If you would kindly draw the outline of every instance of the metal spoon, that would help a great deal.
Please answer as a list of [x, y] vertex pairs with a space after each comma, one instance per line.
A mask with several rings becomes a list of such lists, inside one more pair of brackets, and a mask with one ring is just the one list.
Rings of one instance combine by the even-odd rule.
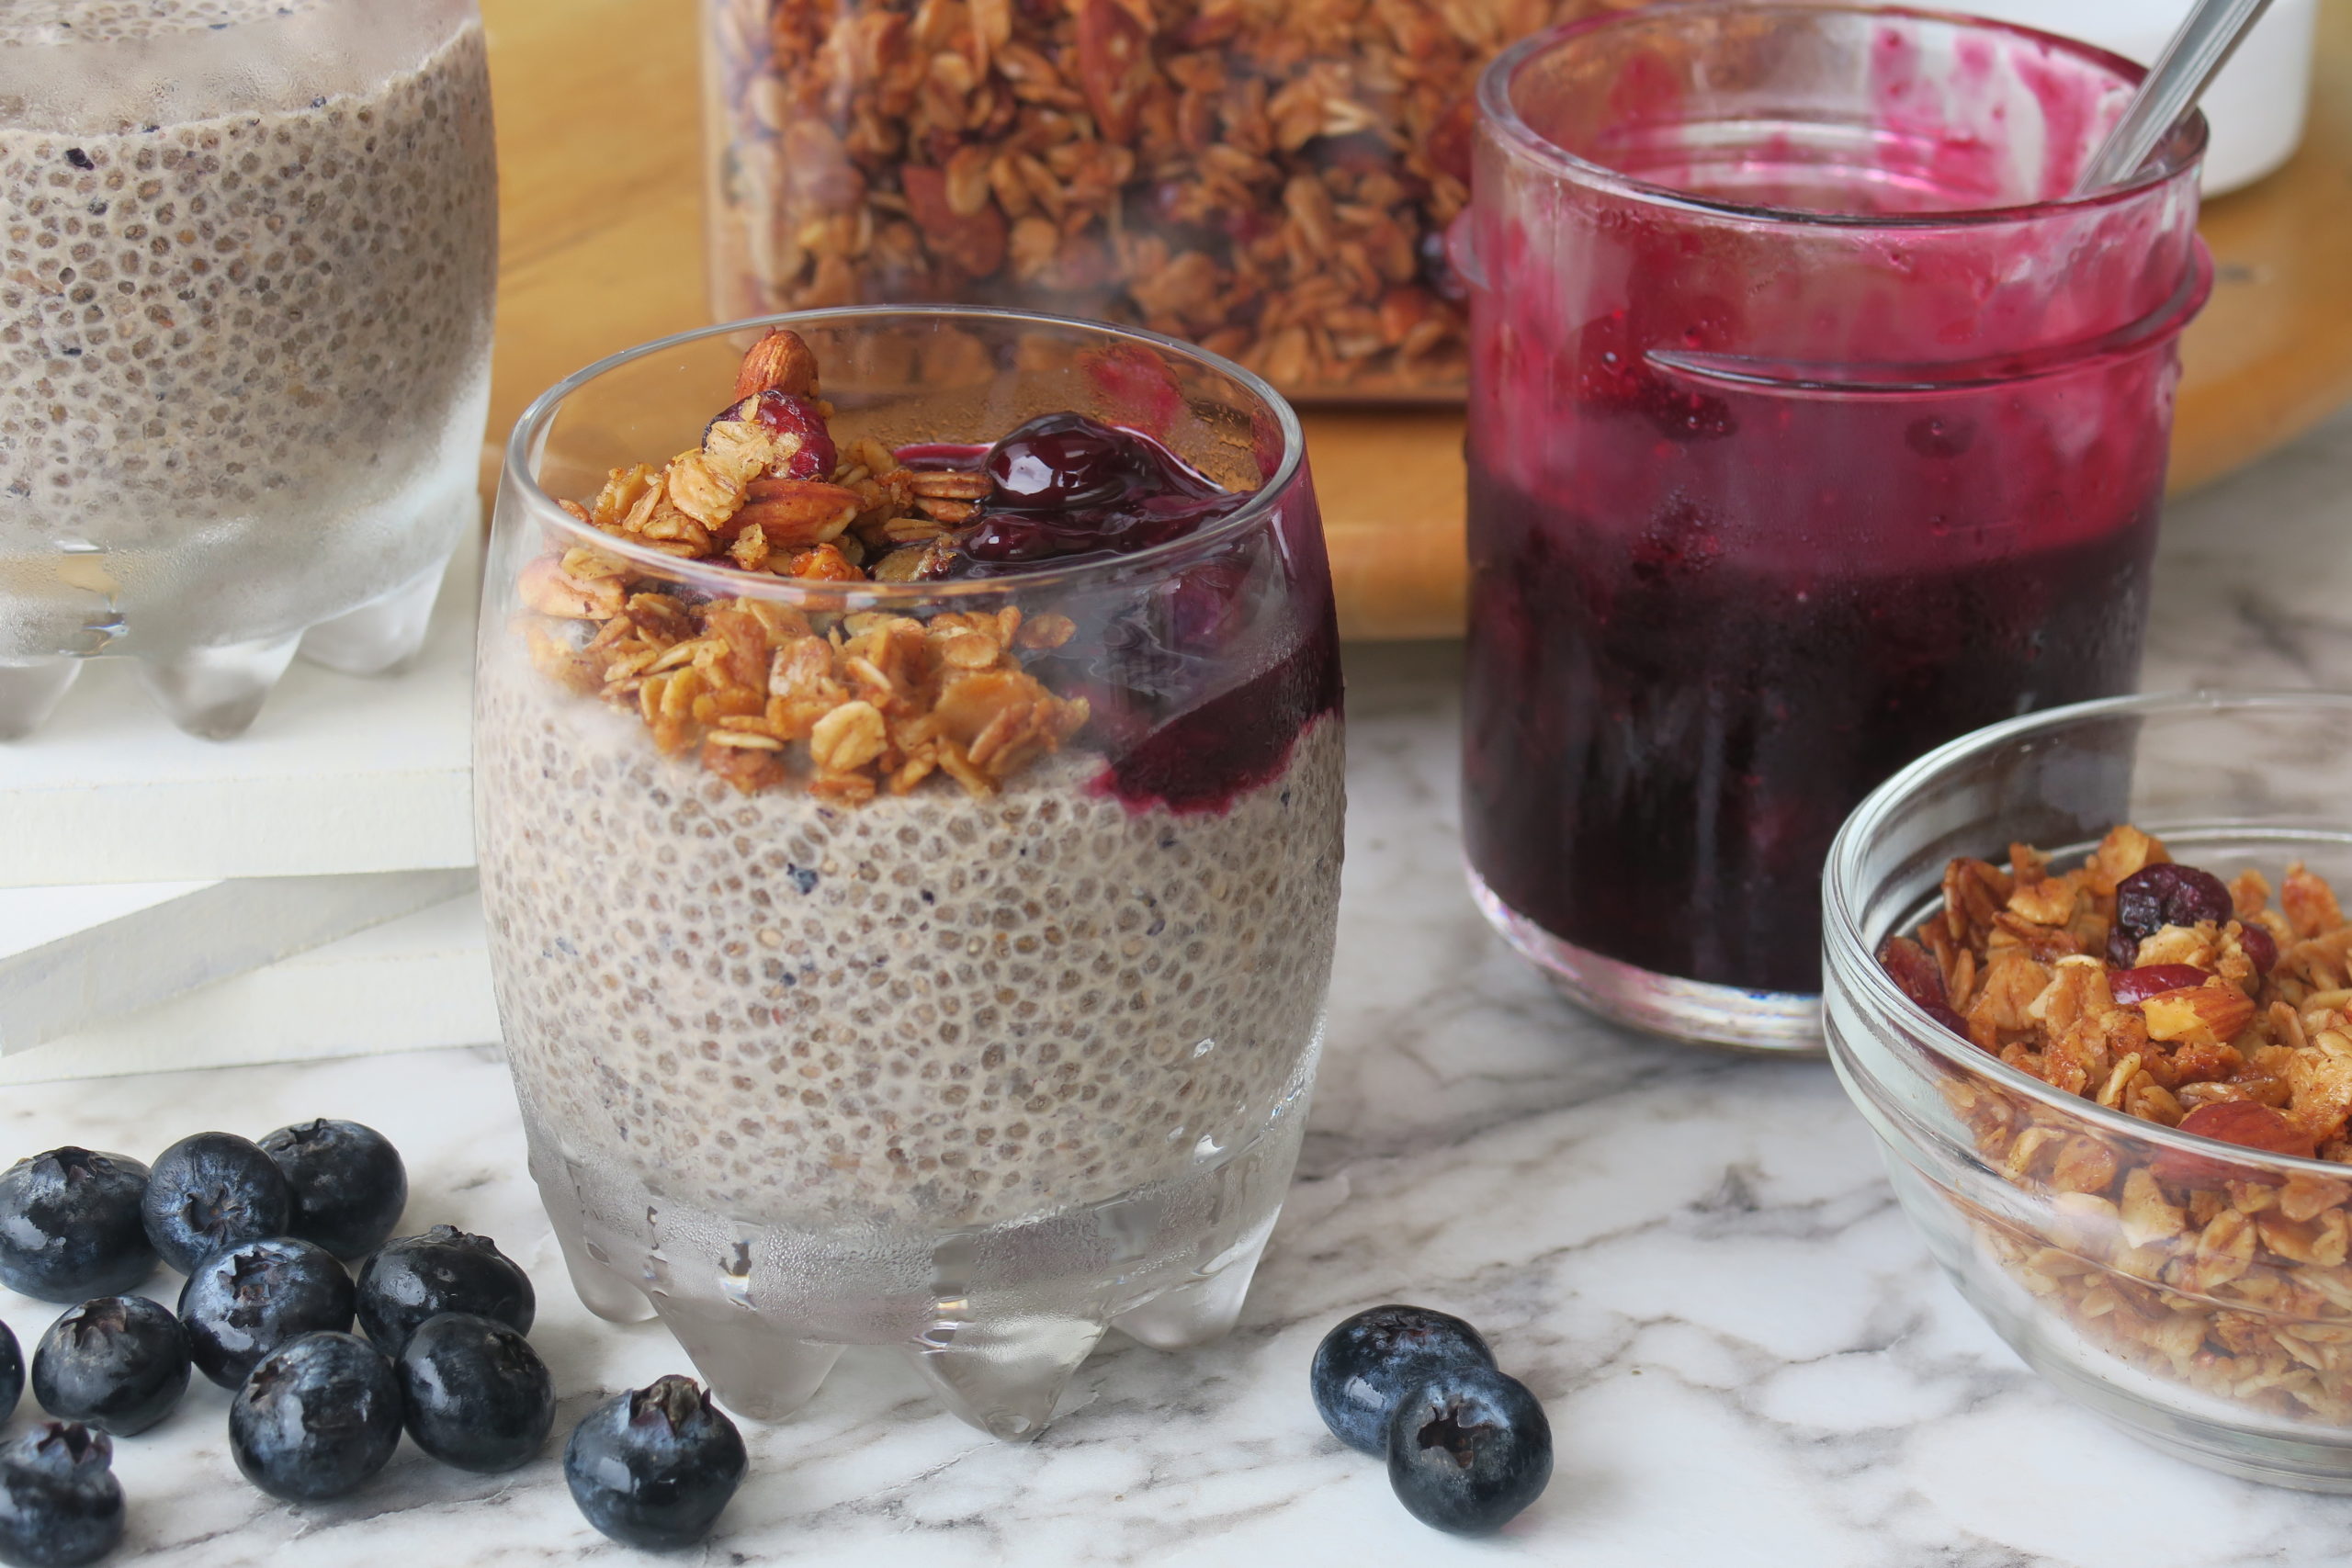
[[2080, 197], [2131, 178], [2180, 118], [2188, 112], [2246, 33], [2268, 7], [2269, 0], [2198, 0], [2141, 85], [2125, 111], [2080, 174], [2071, 194]]

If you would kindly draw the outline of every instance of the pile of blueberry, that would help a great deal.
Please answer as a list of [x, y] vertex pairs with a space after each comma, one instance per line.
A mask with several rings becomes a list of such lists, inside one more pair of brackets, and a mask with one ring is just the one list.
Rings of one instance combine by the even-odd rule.
[[1554, 1462], [1550, 1429], [1542, 1405], [1523, 1384], [1498, 1371], [1487, 1342], [1468, 1322], [1409, 1304], [1372, 1307], [1342, 1322], [1322, 1340], [1312, 1361], [1310, 1382], [1316, 1407], [1332, 1434], [1352, 1448], [1385, 1458], [1392, 1486], [1407, 1509], [1423, 1522], [1449, 1533], [1475, 1536], [1495, 1532], [1535, 1500], [1548, 1483]]
[[[111, 1469], [111, 1439], [142, 1432], [168, 1416], [198, 1371], [233, 1393], [228, 1417], [230, 1450], [244, 1476], [269, 1495], [299, 1503], [345, 1495], [386, 1466], [405, 1430], [420, 1450], [443, 1463], [485, 1474], [515, 1469], [543, 1451], [557, 1404], [549, 1371], [526, 1338], [536, 1309], [530, 1279], [490, 1240], [444, 1225], [394, 1239], [408, 1192], [403, 1161], [388, 1139], [356, 1122], [318, 1120], [277, 1130], [256, 1144], [226, 1133], [201, 1133], [173, 1145], [149, 1168], [125, 1156], [62, 1146], [0, 1173], [0, 1283], [30, 1297], [74, 1304], [41, 1336], [29, 1366], [33, 1395], [52, 1419], [0, 1449], [0, 1561], [22, 1568], [63, 1568], [100, 1558], [121, 1538], [126, 1504]], [[565, 1473], [585, 1517], [610, 1536], [640, 1546], [684, 1545], [708, 1531], [746, 1468], [741, 1435], [688, 1379], [667, 1378], [602, 1404], [571, 1435]], [[16, 1336], [0, 1324], [0, 1421], [14, 1410], [26, 1382]], [[161, 1262], [187, 1275], [175, 1313], [134, 1291]]]

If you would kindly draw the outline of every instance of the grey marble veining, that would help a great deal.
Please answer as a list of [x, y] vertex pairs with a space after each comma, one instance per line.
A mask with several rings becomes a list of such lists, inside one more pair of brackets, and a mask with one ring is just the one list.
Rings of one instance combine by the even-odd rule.
[[[2352, 1551], [2352, 1504], [2230, 1482], [2152, 1453], [2068, 1406], [2031, 1377], [1940, 1279], [1893, 1204], [1869, 1139], [1826, 1066], [1678, 1049], [1623, 1034], [1577, 1014], [1501, 950], [1464, 893], [1456, 852], [1452, 649], [1352, 649], [1350, 855], [1329, 1042], [1298, 1181], [1238, 1333], [1200, 1352], [1109, 1349], [1083, 1369], [1057, 1422], [1032, 1447], [995, 1445], [944, 1416], [888, 1359], [852, 1355], [798, 1419], [748, 1430], [754, 1474], [697, 1562], [1089, 1565], [1572, 1563], [1978, 1568], [2228, 1568], [2332, 1562]], [[490, 1052], [450, 1052], [16, 1089], [0, 1095], [0, 1152], [75, 1141], [148, 1156], [178, 1134], [216, 1125], [254, 1134], [303, 1115], [356, 1115], [401, 1142], [415, 1177], [409, 1227], [447, 1221], [494, 1235], [531, 1269], [542, 1295], [538, 1343], [564, 1394], [563, 1427], [603, 1393], [684, 1365], [658, 1326], [612, 1327], [573, 1301], [527, 1179], [503, 1070]], [[246, 1487], [224, 1451], [225, 1393], [201, 1383], [172, 1421], [118, 1448], [133, 1517], [125, 1557], [168, 1566], [315, 1563], [452, 1567], [625, 1559], [573, 1512], [552, 1455], [509, 1477], [465, 1477], [405, 1449], [376, 1486], [346, 1503], [289, 1509]], [[1463, 1313], [1548, 1404], [1560, 1457], [1552, 1490], [1498, 1542], [1457, 1543], [1414, 1525], [1391, 1500], [1380, 1467], [1325, 1436], [1306, 1398], [1305, 1366], [1320, 1332], [1351, 1310], [1400, 1297]], [[2352, 684], [2352, 417], [2172, 512], [2160, 571], [2147, 684]], [[54, 1309], [0, 1294], [0, 1314], [29, 1346]]]

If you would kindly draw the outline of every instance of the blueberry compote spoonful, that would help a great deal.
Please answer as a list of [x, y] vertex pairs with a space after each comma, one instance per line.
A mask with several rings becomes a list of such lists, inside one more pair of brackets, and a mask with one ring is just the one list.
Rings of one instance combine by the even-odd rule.
[[[956, 541], [941, 571], [947, 577], [989, 576], [1042, 561], [1126, 554], [1186, 536], [1243, 505], [1249, 495], [1225, 491], [1147, 436], [1066, 411], [1042, 415], [1021, 425], [987, 449], [978, 465], [992, 484], [977, 520]], [[932, 449], [944, 457], [955, 449]]]

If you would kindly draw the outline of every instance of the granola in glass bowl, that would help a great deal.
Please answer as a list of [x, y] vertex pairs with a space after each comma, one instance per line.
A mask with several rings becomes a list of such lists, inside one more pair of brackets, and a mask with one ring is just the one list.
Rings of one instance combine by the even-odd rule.
[[[2007, 866], [1955, 858], [1944, 874], [1942, 908], [1910, 938], [1888, 938], [1879, 962], [1916, 1003], [2002, 1061], [2072, 1095], [2241, 1150], [2352, 1165], [2352, 930], [2329, 883], [2296, 862], [2277, 893], [2258, 870], [2243, 869], [2230, 881], [2174, 863], [2162, 841], [2128, 825], [2114, 829], [2079, 867], [2061, 872], [2028, 845], [2012, 845]], [[1992, 1223], [1991, 1240], [2021, 1280], [2121, 1353], [2217, 1394], [2352, 1423], [2351, 1176], [2256, 1168], [2224, 1147], [2206, 1156], [2163, 1151], [2143, 1159], [2116, 1142], [2033, 1111], [1984, 1084], [1951, 1079], [1945, 1095], [1975, 1133], [1978, 1152], [2013, 1181], [2051, 1193], [2073, 1224], [2072, 1247]]]
[[2194, 1461], [2276, 1484], [2352, 1492], [2352, 931], [2334, 886], [2352, 862], [2352, 694], [2179, 693], [2086, 703], [1993, 726], [1920, 758], [1867, 799], [1841, 831], [1825, 868], [1825, 1030], [1847, 1090], [1880, 1139], [1896, 1197], [1952, 1281], [2025, 1360], [2066, 1393], [2137, 1436]]

